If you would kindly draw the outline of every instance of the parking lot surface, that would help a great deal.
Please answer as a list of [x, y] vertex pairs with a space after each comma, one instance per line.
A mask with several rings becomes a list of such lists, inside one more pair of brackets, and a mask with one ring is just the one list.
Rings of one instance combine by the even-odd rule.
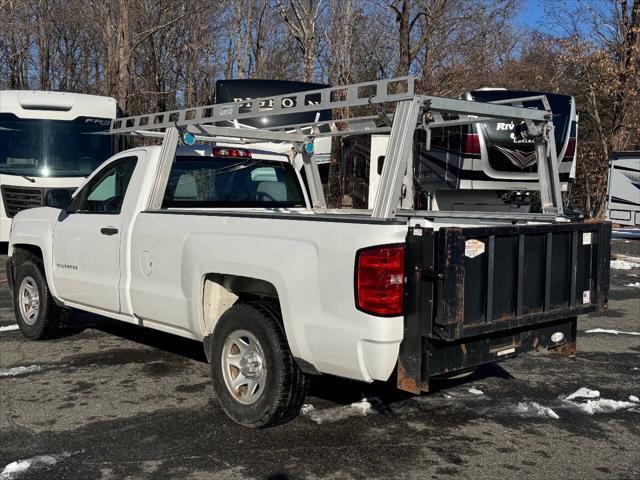
[[[640, 301], [640, 268], [612, 269], [609, 309], [605, 314], [579, 318], [577, 355], [570, 357], [542, 354], [526, 355], [480, 369], [468, 376], [436, 382], [432, 392], [417, 397], [403, 394], [384, 382], [370, 385], [329, 377], [315, 377], [302, 415], [285, 426], [263, 430], [248, 430], [230, 422], [214, 400], [209, 371], [201, 344], [97, 317], [75, 314], [62, 339], [40, 342], [27, 341], [16, 328], [4, 271], [0, 272], [0, 473], [0, 479], [194, 479], [217, 478], [246, 479], [454, 478], [493, 479], [499, 478], [640, 479]], [[613, 252], [640, 258], [640, 241], [614, 241]]]

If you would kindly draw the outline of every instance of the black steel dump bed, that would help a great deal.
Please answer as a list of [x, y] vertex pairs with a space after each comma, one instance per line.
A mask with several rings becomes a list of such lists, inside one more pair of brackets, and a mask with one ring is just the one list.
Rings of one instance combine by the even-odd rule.
[[564, 223], [461, 228], [449, 227], [435, 231], [417, 226], [410, 228], [407, 240], [407, 273], [405, 336], [401, 348], [398, 366], [398, 387], [415, 393], [427, 390], [430, 377], [514, 356], [525, 351], [548, 349], [569, 353], [575, 352], [576, 316], [606, 308], [608, 292], [611, 225], [607, 222], [591, 223]]

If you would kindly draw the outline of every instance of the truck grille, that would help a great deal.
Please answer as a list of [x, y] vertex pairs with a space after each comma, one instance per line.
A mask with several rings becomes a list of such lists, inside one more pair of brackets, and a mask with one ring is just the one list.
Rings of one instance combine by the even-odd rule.
[[35, 207], [39, 207], [43, 205], [44, 190], [40, 188], [18, 187], [2, 186], [1, 189], [2, 197], [6, 214], [10, 218], [14, 217], [16, 214], [22, 210]]

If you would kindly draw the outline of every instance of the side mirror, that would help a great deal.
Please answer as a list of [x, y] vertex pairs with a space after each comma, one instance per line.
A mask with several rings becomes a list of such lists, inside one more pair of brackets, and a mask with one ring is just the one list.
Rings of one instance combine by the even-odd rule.
[[75, 197], [70, 198], [70, 203], [68, 203], [65, 209], [65, 211], [68, 215], [74, 213], [79, 210], [81, 201], [81, 194], [79, 194]]
[[65, 189], [54, 189], [47, 191], [44, 204], [47, 206], [63, 210], [67, 209], [73, 203], [73, 199], [69, 190]]

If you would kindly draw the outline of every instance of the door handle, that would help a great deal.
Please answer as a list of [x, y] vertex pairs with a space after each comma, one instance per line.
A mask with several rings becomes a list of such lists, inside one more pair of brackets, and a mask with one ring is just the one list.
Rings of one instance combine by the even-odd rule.
[[101, 234], [109, 236], [114, 235], [118, 233], [118, 229], [113, 227], [104, 227], [100, 229]]

